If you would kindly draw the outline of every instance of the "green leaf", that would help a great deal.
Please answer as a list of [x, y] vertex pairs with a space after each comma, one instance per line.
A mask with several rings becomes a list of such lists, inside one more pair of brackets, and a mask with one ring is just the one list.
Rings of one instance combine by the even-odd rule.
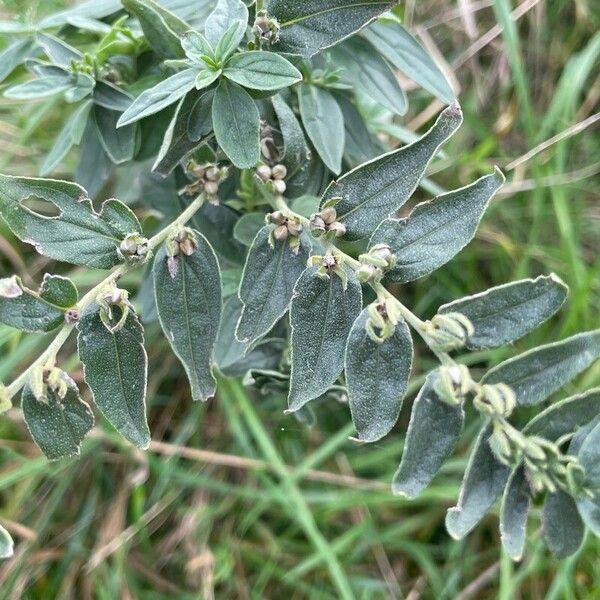
[[246, 213], [237, 221], [233, 231], [233, 237], [246, 246], [251, 246], [258, 233], [265, 226], [265, 214], [261, 212]]
[[122, 127], [148, 116], [154, 114], [176, 102], [195, 87], [196, 77], [198, 73], [198, 69], [186, 69], [162, 81], [153, 87], [141, 93], [121, 116], [117, 124], [118, 127]]
[[77, 386], [72, 379], [63, 372], [62, 376], [67, 386], [66, 395], [62, 398], [55, 392], [48, 389], [44, 397], [38, 399], [29, 385], [25, 386], [22, 396], [22, 407], [24, 419], [34, 441], [50, 461], [66, 457], [78, 456], [80, 452], [80, 445], [86, 435], [94, 425], [94, 416], [89, 406], [81, 400]]
[[214, 396], [216, 384], [212, 371], [212, 354], [219, 326], [221, 311], [221, 277], [216, 255], [207, 240], [198, 232], [194, 232], [198, 244], [191, 257], [179, 252], [170, 267], [165, 247], [161, 248], [156, 257], [153, 268], [155, 296], [160, 322], [164, 332], [175, 353], [185, 368], [192, 390], [192, 399], [205, 401]]
[[146, 39], [153, 50], [160, 56], [164, 58], [180, 58], [185, 56], [179, 38], [192, 27], [176, 15], [152, 0], [122, 0], [123, 7], [138, 18]]
[[131, 104], [133, 100], [133, 97], [113, 84], [105, 81], [97, 81], [93, 91], [93, 99], [94, 103], [107, 109], [122, 112], [126, 110]]
[[441, 195], [431, 201], [418, 204], [408, 217], [401, 219], [388, 219], [382, 222], [373, 234], [369, 243], [370, 247], [379, 244], [388, 244], [397, 258], [396, 265], [385, 274], [392, 281], [406, 283], [427, 275], [445, 264], [470, 242], [491, 199], [504, 182], [504, 177], [498, 169], [494, 174], [483, 177], [474, 183], [458, 190]]
[[353, 324], [347, 343], [345, 353], [345, 373], [348, 391], [348, 399], [353, 421], [358, 434], [358, 440], [365, 442], [375, 442], [389, 433], [397, 421], [407, 387], [412, 366], [413, 350], [410, 331], [404, 320], [398, 323], [392, 336], [379, 344], [367, 334], [366, 325], [370, 317], [366, 307]]
[[351, 35], [393, 6], [396, 2], [377, 0], [268, 0], [266, 4], [267, 13], [278, 20], [281, 28], [278, 51], [284, 51], [309, 57]]
[[201, 62], [203, 54], [212, 58], [214, 57], [214, 50], [206, 38], [199, 32], [193, 30], [189, 30], [181, 38], [181, 45], [185, 53], [188, 58], [197, 62]]
[[100, 318], [98, 305], [94, 302], [83, 315], [78, 325], [78, 354], [84, 366], [84, 378], [92, 392], [95, 404], [105, 417], [123, 437], [139, 448], [147, 448], [151, 440], [146, 417], [147, 355], [144, 346], [143, 328], [131, 308], [122, 328], [115, 331], [109, 331]]
[[435, 371], [428, 375], [413, 404], [412, 410], [401, 461], [392, 481], [392, 490], [394, 494], [414, 498], [425, 489], [453, 450], [459, 438], [464, 422], [464, 411], [462, 405], [454, 406], [445, 402], [439, 397], [434, 388], [439, 373]]
[[14, 543], [11, 537], [7, 531], [0, 525], [0, 559], [6, 559], [12, 557], [14, 553]]
[[0, 82], [3, 82], [14, 70], [18, 66], [24, 62], [34, 51], [34, 43], [32, 39], [26, 38], [15, 41], [9, 45], [0, 52]]
[[212, 118], [215, 135], [218, 144], [235, 166], [241, 169], [254, 167], [260, 158], [260, 117], [258, 109], [254, 101], [246, 91], [235, 83], [222, 79], [215, 93], [212, 109]]
[[455, 94], [443, 73], [430, 56], [409, 32], [398, 22], [383, 20], [371, 24], [363, 30], [362, 34], [379, 52], [397, 68], [418, 84], [443, 102], [449, 104], [455, 100]]
[[474, 333], [469, 336], [466, 344], [469, 349], [495, 348], [515, 341], [531, 331], [555, 314], [564, 303], [568, 294], [568, 287], [555, 274], [534, 279], [527, 279], [498, 286], [483, 292], [454, 301], [439, 308], [438, 313], [443, 314], [457, 312], [466, 316], [474, 326]]
[[580, 464], [585, 468], [586, 481], [596, 492], [600, 491], [600, 425], [596, 425], [588, 434], [585, 438], [578, 453], [578, 457]]
[[203, 137], [208, 135], [212, 130], [212, 105], [214, 97], [214, 91], [210, 90], [202, 93], [195, 101], [188, 118], [188, 129], [187, 134], [190, 140], [198, 142]]
[[214, 360], [220, 372], [228, 374], [229, 369], [243, 359], [249, 346], [247, 342], [240, 342], [235, 335], [236, 328], [242, 312], [243, 305], [237, 295], [233, 295], [227, 300], [223, 306], [221, 321], [215, 345], [214, 354]]
[[[205, 135], [210, 131], [212, 123], [208, 118], [208, 132], [206, 125], [206, 118], [204, 121], [192, 115], [198, 112], [198, 106], [210, 115], [213, 93], [208, 91], [202, 94], [192, 91], [181, 99], [166, 131], [152, 170], [165, 177], [171, 173], [180, 162], [185, 160], [198, 146], [202, 145], [201, 137], [195, 137], [198, 132]], [[194, 118], [194, 128], [189, 127]]]
[[132, 160], [136, 152], [138, 144], [138, 131], [137, 124], [133, 123], [123, 127], [117, 128], [117, 123], [121, 115], [119, 112], [99, 106], [94, 106], [94, 118], [100, 140], [105, 151], [114, 164], [121, 164]]
[[81, 142], [92, 106], [92, 102], [86, 102], [81, 104], [69, 118], [57, 138], [52, 149], [45, 159], [40, 169], [40, 174], [44, 176], [53, 171], [64, 158], [72, 147], [79, 144]]
[[272, 247], [269, 238], [274, 227], [266, 224], [258, 233], [248, 252], [239, 291], [239, 296], [244, 306], [236, 333], [238, 340], [252, 343], [270, 331], [275, 323], [285, 314], [292, 298], [295, 284], [305, 269], [307, 260], [310, 254], [310, 243], [305, 235], [301, 236], [297, 254], [290, 246], [288, 240], [276, 241]]
[[554, 442], [566, 434], [573, 432], [595, 418], [600, 412], [600, 388], [595, 388], [584, 393], [556, 402], [538, 414], [524, 427], [523, 432], [528, 435], [537, 435]]
[[247, 27], [247, 21], [238, 20], [233, 22], [223, 34], [216, 46], [215, 51], [215, 59], [221, 64], [223, 63], [235, 52], [245, 36]]
[[556, 558], [564, 558], [573, 554], [579, 549], [583, 541], [585, 530], [575, 502], [572, 497], [560, 490], [555, 493], [548, 493], [545, 499], [542, 518], [542, 526], [544, 537], [549, 548]]
[[72, 61], [79, 62], [84, 56], [76, 49], [55, 36], [44, 32], [38, 32], [35, 39], [38, 44], [51, 61], [56, 65], [67, 68], [71, 66]]
[[333, 95], [326, 89], [311, 84], [304, 84], [298, 87], [298, 95], [301, 118], [307, 133], [317, 152], [329, 169], [337, 174], [341, 171], [341, 164], [343, 153], [345, 132], [342, 112]]
[[382, 146], [368, 129], [363, 117], [357, 108], [348, 98], [341, 94], [336, 94], [336, 99], [343, 113], [345, 133], [344, 159], [353, 167], [370, 160], [379, 155], [383, 152]]
[[286, 166], [288, 173], [288, 178], [292, 177], [307, 165], [310, 156], [310, 152], [301, 126], [296, 116], [293, 111], [279, 94], [270, 98], [276, 115], [283, 140], [283, 154], [280, 160]]
[[462, 484], [458, 504], [454, 507], [449, 509], [446, 516], [446, 527], [450, 535], [455, 539], [460, 539], [467, 535], [487, 513], [503, 490], [510, 474], [510, 468], [498, 461], [488, 443], [491, 431], [490, 425], [483, 428], [475, 443], [474, 449], [472, 450]]
[[600, 330], [575, 335], [564, 340], [535, 348], [503, 362], [486, 373], [481, 382], [488, 384], [505, 383], [513, 389], [520, 405], [534, 405], [540, 403], [583, 371], [600, 357]]
[[240, 0], [218, 0], [217, 5], [207, 18], [205, 25], [205, 34], [210, 44], [214, 47], [217, 45], [221, 38], [230, 27], [234, 21], [241, 21], [246, 25], [248, 21], [248, 10], [245, 4]]
[[462, 114], [458, 106], [451, 106], [443, 111], [431, 129], [415, 142], [357, 167], [329, 185], [322, 199], [322, 206], [333, 198], [342, 198], [336, 206], [338, 220], [347, 226], [347, 239], [360, 239], [370, 235], [379, 224], [402, 206], [414, 192], [431, 160], [437, 153], [442, 144], [455, 132], [462, 122]]
[[28, 100], [45, 98], [56, 95], [72, 88], [73, 82], [72, 78], [61, 75], [52, 75], [28, 81], [22, 84], [15, 85], [4, 92], [5, 98]]
[[335, 382], [341, 373], [344, 366], [344, 353], [348, 337], [353, 324], [361, 310], [362, 302], [361, 286], [352, 271], [347, 271], [348, 279], [346, 290], [341, 278], [335, 272], [328, 276], [317, 275], [318, 267], [308, 267], [297, 282], [295, 286], [290, 309], [291, 337], [291, 373], [288, 403], [289, 411], [294, 412], [298, 410], [308, 402], [324, 394]]
[[376, 102], [394, 113], [402, 115], [406, 113], [409, 105], [405, 94], [399, 85], [395, 75], [385, 60], [375, 53], [367, 41], [359, 37], [353, 37], [336, 46], [330, 51], [334, 64], [341, 69], [340, 73], [341, 81], [347, 83], [354, 88], [360, 90]]
[[65, 310], [77, 303], [77, 290], [70, 280], [62, 277], [46, 274], [38, 292], [28, 289], [22, 283], [19, 277], [14, 276], [0, 280], [0, 322], [11, 327], [30, 332], [45, 332], [53, 330], [64, 323]]
[[261, 90], [275, 90], [290, 86], [302, 80], [302, 75], [288, 60], [274, 53], [262, 51], [249, 51], [236, 54], [228, 61], [223, 71], [224, 76], [246, 88]]
[[[133, 212], [118, 200], [106, 200], [99, 214], [94, 211], [91, 202], [84, 189], [77, 184], [56, 180], [16, 177], [0, 175], [0, 213], [13, 233], [24, 242], [33, 244], [39, 253], [60, 261], [96, 268], [111, 268], [121, 261], [118, 249], [120, 243], [128, 234], [142, 232], [139, 223]], [[36, 213], [21, 203], [28, 198], [40, 199], [57, 207], [61, 214], [55, 218]]]
[[505, 550], [513, 560], [521, 560], [524, 550], [526, 537], [527, 521], [530, 505], [529, 488], [524, 469], [521, 465], [511, 473], [503, 495], [500, 516], [500, 528], [502, 544]]

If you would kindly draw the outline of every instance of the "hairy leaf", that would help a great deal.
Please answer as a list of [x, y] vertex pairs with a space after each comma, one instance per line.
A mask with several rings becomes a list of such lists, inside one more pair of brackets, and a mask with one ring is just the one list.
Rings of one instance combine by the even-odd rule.
[[431, 129], [415, 142], [357, 167], [329, 185], [322, 199], [322, 205], [335, 198], [342, 198], [336, 206], [339, 221], [346, 225], [348, 239], [359, 239], [370, 235], [380, 222], [400, 208], [411, 196], [423, 176], [428, 165], [440, 147], [456, 130], [462, 122], [462, 114], [458, 106], [451, 106], [443, 111]]
[[92, 303], [78, 324], [78, 354], [84, 366], [84, 378], [92, 392], [95, 404], [105, 417], [123, 437], [139, 448], [147, 448], [150, 442], [150, 434], [146, 417], [147, 356], [144, 346], [143, 329], [132, 309], [122, 328], [116, 331], [109, 331], [100, 318], [98, 304]]
[[302, 79], [301, 73], [286, 59], [274, 53], [261, 51], [249, 51], [234, 55], [227, 63], [223, 71], [224, 76], [246, 88], [261, 90], [275, 90], [293, 85]]
[[355, 36], [334, 47], [330, 52], [333, 60], [337, 67], [342, 69], [340, 75], [343, 81], [360, 90], [376, 102], [394, 113], [404, 115], [409, 107], [406, 97], [398, 82], [394, 73], [384, 59], [373, 51], [368, 42], [362, 38]]
[[97, 81], [93, 91], [93, 99], [94, 103], [107, 109], [122, 112], [126, 110], [131, 104], [133, 100], [132, 96], [111, 83], [104, 81]]
[[351, 35], [393, 6], [394, 2], [379, 0], [268, 0], [266, 4], [267, 13], [278, 20], [281, 27], [280, 41], [276, 49], [309, 57]]
[[308, 402], [324, 394], [340, 375], [344, 366], [344, 351], [351, 328], [361, 309], [362, 301], [361, 287], [353, 272], [348, 272], [347, 288], [344, 290], [342, 279], [334, 273], [329, 276], [321, 276], [317, 273], [318, 267], [308, 267], [296, 283], [290, 309], [291, 335], [291, 375], [288, 402], [289, 411], [295, 412]]
[[265, 214], [261, 212], [253, 212], [251, 213], [246, 213], [237, 221], [233, 231], [234, 238], [246, 246], [251, 246], [258, 233], [265, 226]]
[[379, 155], [383, 152], [382, 147], [371, 132], [368, 130], [363, 117], [356, 106], [345, 96], [341, 94], [336, 94], [336, 99], [342, 111], [344, 119], [345, 136], [344, 159], [353, 167], [370, 160]]
[[195, 87], [195, 82], [198, 71], [195, 69], [187, 69], [173, 75], [140, 94], [120, 117], [117, 126], [122, 127], [148, 116], [154, 114], [176, 102]]
[[580, 464], [584, 467], [585, 471], [586, 480], [590, 487], [598, 493], [600, 490], [600, 425], [597, 424], [588, 434], [585, 438], [578, 453], [578, 457]]
[[503, 495], [500, 516], [500, 528], [502, 545], [510, 557], [514, 560], [521, 560], [525, 544], [527, 521], [530, 505], [529, 489], [523, 466], [514, 470], [510, 476]]
[[38, 32], [36, 36], [36, 41], [51, 61], [56, 65], [67, 68], [70, 67], [72, 61], [80, 61], [83, 56], [79, 51], [57, 37], [44, 32]]
[[564, 558], [575, 553], [582, 544], [585, 530], [575, 502], [572, 497], [561, 490], [547, 494], [544, 504], [542, 519], [544, 537], [552, 553], [558, 558]]
[[28, 57], [34, 52], [34, 43], [32, 39], [25, 38], [15, 41], [3, 49], [0, 53], [0, 82], [3, 82], [14, 70], [18, 66]]
[[283, 141], [283, 155], [280, 161], [286, 166], [288, 173], [288, 177], [291, 177], [306, 166], [309, 160], [310, 152], [300, 124], [296, 116], [293, 111], [279, 94], [270, 98], [276, 114]]
[[473, 448], [462, 483], [459, 499], [456, 506], [448, 510], [446, 517], [446, 527], [450, 535], [456, 539], [460, 539], [467, 535], [487, 513], [503, 490], [509, 477], [510, 471], [508, 467], [497, 460], [488, 442], [490, 437], [491, 429], [489, 425], [484, 427], [477, 439]]
[[64, 277], [46, 274], [37, 293], [25, 287], [17, 276], [0, 280], [0, 322], [11, 327], [30, 332], [45, 332], [53, 330], [64, 323], [65, 311], [77, 303], [78, 296], [77, 290], [71, 281]]
[[43, 398], [37, 398], [29, 385], [25, 386], [22, 396], [22, 408], [25, 421], [33, 439], [48, 459], [52, 460], [79, 455], [81, 442], [94, 425], [94, 416], [89, 406], [81, 400], [77, 386], [71, 378], [63, 374], [67, 387], [66, 395], [61, 399], [56, 392], [48, 390]]
[[258, 233], [248, 253], [239, 290], [239, 296], [244, 306], [236, 333], [238, 340], [251, 343], [264, 336], [285, 313], [291, 300], [295, 284], [304, 270], [310, 253], [310, 243], [305, 236], [301, 236], [297, 254], [290, 246], [288, 241], [274, 241], [274, 246], [270, 245], [269, 238], [273, 225], [266, 225]]
[[446, 263], [468, 244], [474, 236], [481, 218], [491, 199], [504, 182], [504, 177], [498, 169], [494, 174], [483, 177], [469, 186], [442, 195], [431, 201], [419, 204], [406, 219], [388, 219], [382, 222], [373, 234], [369, 245], [388, 244], [397, 259], [395, 266], [386, 273], [386, 277], [393, 281], [404, 283], [415, 280], [432, 272]]
[[392, 490], [394, 494], [414, 498], [426, 488], [455, 447], [461, 433], [464, 421], [464, 411], [462, 405], [454, 406], [443, 401], [436, 392], [434, 387], [439, 374], [435, 371], [428, 375], [414, 402], [405, 441], [401, 462], [392, 482]]
[[304, 84], [298, 87], [299, 104], [302, 121], [307, 133], [317, 152], [327, 167], [337, 175], [341, 170], [341, 164], [343, 153], [345, 132], [342, 112], [333, 95], [326, 89], [311, 84]]
[[190, 140], [198, 142], [203, 137], [208, 135], [212, 130], [212, 104], [214, 97], [214, 91], [210, 90], [202, 93], [195, 101], [189, 114], [187, 135]]
[[406, 323], [402, 321], [396, 325], [394, 334], [381, 343], [375, 342], [367, 333], [366, 326], [369, 316], [366, 307], [353, 324], [347, 343], [345, 353], [345, 372], [348, 391], [348, 399], [353, 421], [360, 441], [367, 442], [377, 441], [389, 433], [397, 421], [402, 405], [412, 367], [413, 349], [410, 331]]
[[207, 240], [199, 232], [195, 232], [198, 246], [190, 257], [180, 253], [174, 258], [174, 267], [168, 265], [168, 258], [165, 248], [161, 248], [156, 257], [153, 268], [156, 303], [162, 328], [177, 357], [181, 360], [191, 384], [192, 399], [205, 401], [215, 395], [216, 383], [212, 370], [212, 355], [221, 316], [221, 277], [216, 255]]
[[452, 103], [455, 99], [455, 94], [443, 73], [430, 56], [409, 32], [400, 23], [393, 21], [384, 20], [373, 23], [363, 30], [362, 35], [388, 60], [397, 68], [444, 103]]
[[441, 314], [457, 312], [466, 316], [474, 326], [474, 333], [469, 336], [466, 345], [470, 349], [494, 348], [513, 342], [531, 331], [555, 314], [564, 303], [568, 293], [568, 287], [555, 274], [534, 279], [527, 279], [498, 286], [481, 293], [466, 297], [441, 306], [438, 311]]
[[51, 75], [28, 81], [24, 83], [13, 86], [4, 92], [5, 98], [28, 100], [46, 98], [67, 91], [73, 87], [73, 80], [71, 76], [59, 75]]
[[247, 27], [246, 21], [238, 20], [233, 22], [223, 34], [215, 48], [215, 57], [217, 61], [224, 62], [234, 53], [242, 41], [245, 35]]
[[600, 357], [600, 329], [589, 332], [578, 334], [564, 340], [535, 348], [503, 362], [490, 370], [482, 379], [482, 383], [493, 384], [502, 382], [510, 386], [516, 394], [518, 403], [522, 405], [532, 405], [540, 403], [575, 377]]
[[260, 117], [258, 109], [254, 101], [244, 89], [236, 84], [225, 79], [222, 79], [215, 93], [212, 109], [212, 118], [215, 135], [219, 145], [234, 165], [241, 169], [254, 167], [260, 158], [260, 145], [259, 141], [260, 127]]
[[114, 164], [121, 164], [132, 160], [136, 152], [138, 144], [138, 128], [136, 122], [123, 127], [117, 128], [117, 123], [121, 115], [119, 112], [99, 106], [94, 106], [94, 117], [100, 140], [105, 151]]
[[[57, 180], [15, 177], [0, 175], [0, 213], [14, 234], [23, 241], [34, 245], [39, 253], [54, 259], [95, 268], [111, 268], [121, 260], [117, 250], [121, 240], [130, 233], [142, 231], [133, 211], [117, 200], [106, 200], [99, 214], [94, 211], [91, 202], [84, 189], [76, 184]], [[40, 198], [58, 207], [61, 213], [58, 217], [43, 216], [24, 206], [22, 202], [31, 197]]]
[[216, 6], [207, 18], [205, 26], [205, 31], [206, 37], [212, 46], [215, 47], [223, 35], [227, 31], [234, 21], [242, 21], [245, 25], [248, 21], [248, 10], [245, 4], [240, 0], [218, 0]]
[[215, 345], [214, 354], [214, 360], [220, 372], [227, 374], [229, 369], [244, 358], [249, 345], [248, 343], [239, 341], [235, 335], [236, 328], [243, 309], [243, 305], [240, 299], [234, 294], [227, 300], [223, 306], [221, 321]]

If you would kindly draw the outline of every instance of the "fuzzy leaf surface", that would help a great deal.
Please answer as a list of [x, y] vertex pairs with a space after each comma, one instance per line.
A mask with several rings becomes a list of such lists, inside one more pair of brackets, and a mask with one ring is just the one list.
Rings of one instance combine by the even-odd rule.
[[291, 177], [306, 166], [310, 156], [310, 152], [301, 126], [296, 116], [293, 111], [280, 95], [276, 95], [271, 98], [272, 104], [276, 114], [283, 140], [283, 155], [280, 161], [286, 166], [288, 173], [288, 177]]
[[564, 558], [575, 553], [582, 544], [585, 530], [575, 502], [572, 497], [560, 490], [555, 493], [550, 493], [546, 496], [543, 508], [542, 521], [542, 526], [544, 537], [549, 548], [556, 558]]
[[275, 90], [290, 86], [302, 80], [302, 74], [285, 58], [272, 52], [256, 51], [248, 51], [236, 54], [228, 61], [223, 71], [224, 76], [244, 87], [259, 90]]
[[503, 495], [500, 516], [500, 528], [502, 545], [510, 557], [514, 560], [520, 560], [523, 554], [526, 538], [527, 519], [530, 506], [530, 499], [528, 483], [522, 466], [514, 470], [510, 476]]
[[210, 44], [215, 47], [234, 21], [241, 21], [246, 25], [249, 16], [247, 6], [240, 0], [218, 0], [217, 4], [206, 20], [205, 29], [205, 35]]

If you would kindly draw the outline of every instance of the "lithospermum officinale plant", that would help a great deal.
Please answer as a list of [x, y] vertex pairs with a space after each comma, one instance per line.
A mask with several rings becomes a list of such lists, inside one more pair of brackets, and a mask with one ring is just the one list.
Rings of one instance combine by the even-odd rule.
[[[326, 399], [347, 400], [360, 443], [379, 441], [395, 426], [413, 367], [413, 334], [420, 337], [439, 361], [415, 398], [399, 467], [392, 482], [392, 492], [413, 498], [427, 486], [458, 441], [467, 408], [481, 413], [482, 427], [471, 454], [456, 506], [447, 511], [446, 528], [455, 539], [467, 535], [501, 496], [500, 527], [505, 550], [517, 560], [524, 552], [526, 523], [531, 502], [543, 502], [544, 536], [557, 557], [577, 551], [587, 527], [600, 534], [600, 388], [554, 403], [519, 429], [513, 414], [521, 407], [540, 404], [600, 356], [600, 331], [587, 332], [530, 350], [500, 363], [476, 380], [454, 352], [498, 347], [516, 341], [556, 313], [567, 298], [567, 287], [553, 274], [502, 285], [446, 304], [429, 320], [422, 320], [389, 291], [441, 268], [472, 239], [484, 211], [505, 179], [498, 169], [464, 187], [419, 204], [403, 219], [395, 216], [419, 185], [431, 189], [424, 172], [462, 122], [461, 110], [441, 71], [395, 16], [394, 2], [322, 0], [212, 1], [110, 0], [87, 2], [34, 25], [2, 24], [11, 41], [0, 62], [6, 98], [26, 100], [61, 95], [71, 113], [41, 169], [44, 176], [56, 170], [73, 146], [80, 146], [75, 182], [0, 175], [0, 215], [17, 237], [50, 259], [107, 271], [99, 283], [82, 296], [67, 277], [46, 273], [38, 290], [28, 289], [17, 276], [0, 279], [0, 322], [28, 332], [59, 331], [44, 352], [13, 382], [0, 388], [0, 406], [6, 411], [20, 391], [23, 414], [33, 438], [50, 460], [75, 455], [95, 419], [74, 382], [56, 361], [56, 354], [73, 332], [77, 335], [78, 353], [96, 407], [122, 436], [141, 449], [151, 442], [146, 416], [147, 361], [142, 323], [157, 319], [187, 374], [193, 400], [208, 400], [216, 393], [215, 371], [264, 390], [289, 389], [288, 412], [310, 424], [313, 406]], [[405, 113], [408, 103], [393, 71], [398, 69], [447, 105], [424, 136], [388, 153], [371, 131], [385, 129], [391, 115]], [[150, 233], [143, 230], [129, 203], [161, 213], [164, 221]], [[136, 269], [144, 273], [134, 308], [129, 291], [118, 287], [121, 276]], [[91, 203], [112, 180], [127, 203], [109, 198], [97, 212]], [[4, 557], [12, 553], [11, 537], [0, 528], [0, 549]]]

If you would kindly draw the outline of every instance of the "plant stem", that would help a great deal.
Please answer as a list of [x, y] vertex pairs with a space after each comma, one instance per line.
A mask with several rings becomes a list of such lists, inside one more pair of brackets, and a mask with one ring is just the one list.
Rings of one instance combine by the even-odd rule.
[[[2, 398], [3, 402], [0, 406], [0, 413], [4, 412], [12, 406], [10, 401], [28, 381], [31, 373], [34, 369], [46, 366], [53, 359], [69, 337], [76, 324], [65, 324], [47, 348], [25, 371], [3, 390]], [[201, 207], [204, 202], [204, 196], [201, 194], [193, 200], [187, 208], [173, 221], [148, 240], [148, 259], [150, 256], [150, 252], [158, 247], [165, 241], [172, 230], [187, 223]], [[109, 285], [114, 284], [127, 272], [144, 264], [144, 263], [123, 263], [114, 268], [107, 277], [87, 292], [76, 305], [79, 310], [80, 314], [94, 301], [101, 291]]]

